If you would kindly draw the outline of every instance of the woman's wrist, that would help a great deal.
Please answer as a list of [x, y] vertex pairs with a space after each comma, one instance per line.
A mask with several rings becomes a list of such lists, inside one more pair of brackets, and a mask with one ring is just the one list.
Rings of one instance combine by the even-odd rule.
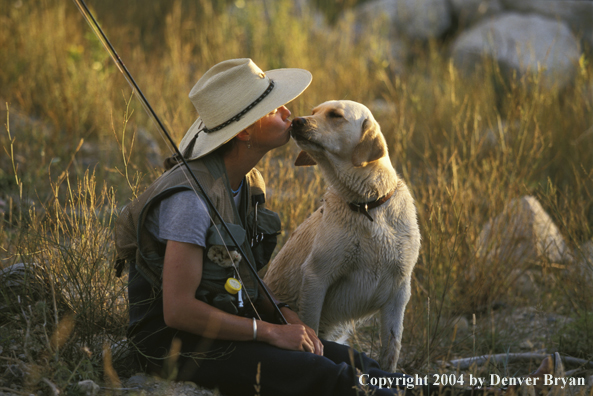
[[253, 337], [253, 341], [256, 341], [257, 339], [258, 327], [257, 322], [255, 318], [252, 318]]
[[272, 326], [276, 326], [275, 325], [265, 321], [260, 320], [256, 320], [257, 330], [255, 341], [268, 342], [269, 342], [270, 338], [270, 334], [273, 329]]

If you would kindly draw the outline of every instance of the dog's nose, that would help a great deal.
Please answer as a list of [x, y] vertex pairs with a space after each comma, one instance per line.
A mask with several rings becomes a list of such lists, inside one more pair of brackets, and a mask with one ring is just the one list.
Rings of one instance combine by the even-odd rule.
[[292, 127], [301, 127], [305, 125], [306, 121], [304, 118], [300, 117], [297, 117], [293, 119], [292, 123]]

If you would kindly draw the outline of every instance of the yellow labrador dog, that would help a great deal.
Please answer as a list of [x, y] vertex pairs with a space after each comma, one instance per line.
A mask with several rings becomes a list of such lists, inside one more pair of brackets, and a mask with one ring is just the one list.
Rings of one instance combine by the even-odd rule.
[[354, 321], [365, 319], [379, 310], [381, 315], [381, 340], [380, 365], [384, 370], [395, 371], [400, 352], [405, 307], [409, 300], [411, 275], [419, 254], [420, 236], [415, 206], [407, 187], [397, 175], [391, 163], [384, 138], [376, 121], [368, 108], [361, 104], [350, 101], [328, 101], [315, 108], [311, 116], [297, 118], [293, 120], [291, 133], [302, 151], [295, 165], [311, 165], [318, 164], [328, 185], [321, 207], [298, 227], [271, 264], [265, 276], [265, 282], [279, 299], [290, 304], [304, 322], [324, 337], [335, 339]]

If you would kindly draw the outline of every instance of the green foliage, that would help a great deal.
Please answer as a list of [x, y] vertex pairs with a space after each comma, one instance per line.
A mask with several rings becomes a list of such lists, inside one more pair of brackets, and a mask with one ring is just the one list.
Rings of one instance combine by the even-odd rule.
[[581, 315], [574, 315], [568, 323], [563, 326], [558, 333], [555, 340], [558, 346], [558, 350], [569, 355], [590, 360], [593, 358], [593, 312], [582, 312]]

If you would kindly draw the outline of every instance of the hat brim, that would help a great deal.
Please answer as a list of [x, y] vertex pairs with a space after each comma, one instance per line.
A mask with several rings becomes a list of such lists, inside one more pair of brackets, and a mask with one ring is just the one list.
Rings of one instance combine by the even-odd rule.
[[203, 125], [200, 118], [196, 120], [186, 133], [179, 145], [180, 152], [184, 153], [186, 148], [195, 135], [198, 134], [192, 152], [186, 160], [193, 160], [205, 156], [223, 145], [234, 137], [240, 132], [254, 123], [275, 109], [288, 103], [296, 98], [308, 87], [312, 80], [311, 73], [303, 69], [277, 69], [264, 72], [270, 79], [274, 81], [274, 87], [270, 93], [259, 103], [248, 112], [238, 121], [230, 124], [224, 128], [214, 132], [208, 133], [201, 131]]

